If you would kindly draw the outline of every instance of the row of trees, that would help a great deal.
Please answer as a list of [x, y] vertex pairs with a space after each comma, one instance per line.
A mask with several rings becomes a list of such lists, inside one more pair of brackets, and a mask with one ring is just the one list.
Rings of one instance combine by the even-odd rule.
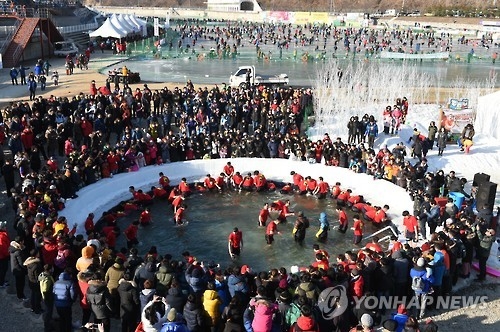
[[[360, 11], [370, 13], [382, 13], [388, 9], [395, 9], [399, 12], [411, 13], [417, 11], [424, 13], [430, 13], [436, 16], [451, 16], [474, 17], [482, 16], [487, 17], [493, 17], [497, 16], [496, 1], [492, 0], [480, 1], [482, 0], [443, 0], [438, 1], [430, 0], [257, 0], [261, 7], [266, 10], [307, 11], [324, 11], [345, 12]], [[93, 5], [99, 4], [106, 6], [134, 6], [155, 7], [196, 8], [206, 8], [206, 0], [82, 0]]]

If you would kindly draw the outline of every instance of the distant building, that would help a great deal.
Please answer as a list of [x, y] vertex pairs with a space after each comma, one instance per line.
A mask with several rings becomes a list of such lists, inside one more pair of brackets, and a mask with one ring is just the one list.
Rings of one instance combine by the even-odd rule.
[[244, 11], [259, 12], [263, 12], [260, 6], [256, 0], [207, 0], [207, 9], [214, 11], [235, 12]]

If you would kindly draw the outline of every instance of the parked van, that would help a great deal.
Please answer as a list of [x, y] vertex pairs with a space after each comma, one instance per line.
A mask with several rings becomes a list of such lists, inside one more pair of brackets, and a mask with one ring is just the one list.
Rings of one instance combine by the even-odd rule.
[[65, 57], [69, 54], [73, 57], [80, 51], [74, 42], [65, 41], [61, 41], [63, 42], [55, 42], [54, 45], [54, 55], [60, 57]]

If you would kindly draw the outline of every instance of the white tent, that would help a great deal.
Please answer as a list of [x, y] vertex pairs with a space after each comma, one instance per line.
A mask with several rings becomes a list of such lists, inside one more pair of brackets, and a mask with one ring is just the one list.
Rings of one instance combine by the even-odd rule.
[[500, 113], [498, 109], [500, 102], [500, 90], [498, 91], [478, 98], [478, 101], [476, 117], [474, 124], [474, 128], [476, 133], [480, 133], [484, 135], [498, 139], [500, 139]]
[[114, 26], [111, 22], [110, 18], [108, 18], [98, 29], [90, 33], [89, 34], [90, 37], [101, 37], [105, 38], [109, 37], [116, 38], [122, 38], [126, 36], [127, 34]]
[[130, 14], [129, 15], [125, 15], [125, 19], [126, 19], [128, 23], [135, 27], [139, 32], [142, 28], [141, 24], [140, 23], [134, 20], [134, 16]]
[[139, 30], [136, 26], [128, 21], [124, 15], [121, 14], [117, 16], [118, 20], [121, 24], [123, 26], [127, 28], [127, 30], [128, 30], [133, 33], [137, 33]]
[[111, 23], [118, 29], [126, 34], [133, 32], [133, 29], [122, 24], [119, 20], [117, 15], [116, 14], [112, 14], [110, 18]]

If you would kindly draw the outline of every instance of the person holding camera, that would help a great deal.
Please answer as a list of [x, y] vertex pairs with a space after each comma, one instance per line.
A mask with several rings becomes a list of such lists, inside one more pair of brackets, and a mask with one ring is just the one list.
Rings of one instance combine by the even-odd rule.
[[481, 228], [478, 224], [476, 227], [476, 232], [479, 242], [476, 247], [476, 254], [478, 259], [479, 267], [479, 272], [478, 277], [474, 280], [481, 282], [485, 280], [486, 276], [486, 263], [488, 259], [493, 242], [496, 240], [495, 235], [495, 230], [491, 229], [487, 229], [484, 233], [481, 230]]

